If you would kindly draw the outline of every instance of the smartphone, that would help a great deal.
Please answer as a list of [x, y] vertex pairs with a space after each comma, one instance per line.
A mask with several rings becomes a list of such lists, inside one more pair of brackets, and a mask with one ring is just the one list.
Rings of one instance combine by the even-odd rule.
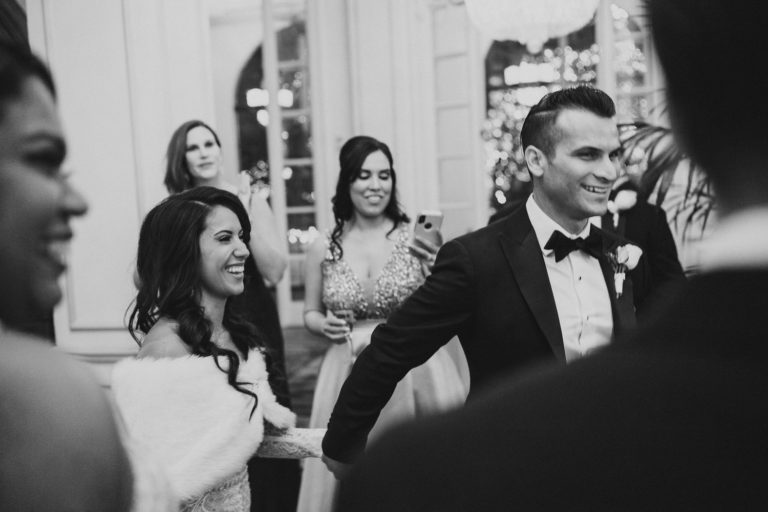
[[428, 241], [436, 245], [441, 245], [441, 236], [440, 231], [443, 220], [443, 213], [436, 210], [423, 210], [418, 214], [414, 228], [414, 238], [419, 237]]

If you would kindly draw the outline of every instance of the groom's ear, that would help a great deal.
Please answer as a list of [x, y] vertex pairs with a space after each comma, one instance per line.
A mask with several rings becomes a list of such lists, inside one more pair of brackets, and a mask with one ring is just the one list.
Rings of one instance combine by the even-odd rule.
[[530, 145], [525, 148], [524, 155], [526, 164], [532, 176], [538, 178], [542, 176], [544, 171], [544, 168], [547, 162], [547, 157], [540, 149], [532, 145]]

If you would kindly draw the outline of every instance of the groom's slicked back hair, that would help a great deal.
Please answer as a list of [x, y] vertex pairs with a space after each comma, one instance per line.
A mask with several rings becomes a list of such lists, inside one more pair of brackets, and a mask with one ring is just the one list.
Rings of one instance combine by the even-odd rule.
[[594, 87], [586, 85], [573, 87], [551, 92], [542, 97], [540, 101], [531, 108], [523, 124], [520, 136], [523, 150], [532, 145], [543, 151], [548, 157], [552, 156], [555, 146], [561, 137], [555, 127], [558, 114], [564, 110], [570, 109], [583, 110], [590, 112], [600, 117], [609, 118], [615, 116], [615, 105], [612, 99], [603, 91]]

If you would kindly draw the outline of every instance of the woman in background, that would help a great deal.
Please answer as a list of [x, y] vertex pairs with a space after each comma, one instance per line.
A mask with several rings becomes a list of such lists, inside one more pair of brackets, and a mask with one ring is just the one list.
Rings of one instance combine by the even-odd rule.
[[[223, 173], [221, 146], [218, 136], [212, 128], [200, 120], [190, 120], [179, 126], [172, 135], [167, 148], [166, 161], [165, 185], [171, 195], [198, 186], [211, 186], [237, 194], [247, 210], [252, 224], [249, 245], [251, 255], [246, 262], [245, 273], [246, 277], [244, 293], [232, 299], [232, 306], [237, 313], [257, 327], [267, 349], [267, 361], [270, 383], [280, 403], [290, 409], [291, 403], [285, 365], [283, 335], [276, 304], [264, 280], [274, 286], [281, 279], [287, 264], [287, 256], [271, 210], [266, 200], [257, 193], [252, 192], [250, 177], [245, 171], [240, 173], [240, 185], [236, 186], [226, 180]], [[265, 459], [255, 458], [249, 464], [252, 489], [252, 510], [262, 512], [291, 512], [295, 510], [300, 474], [298, 461], [286, 459]]]
[[234, 194], [211, 187], [197, 187], [186, 192], [170, 196], [150, 211], [141, 226], [137, 259], [138, 289], [128, 328], [141, 347], [136, 358], [122, 361], [115, 366], [112, 383], [116, 403], [130, 435], [154, 454], [164, 465], [171, 483], [183, 503], [183, 512], [247, 512], [250, 508], [250, 490], [246, 464], [263, 439], [264, 419], [279, 428], [292, 427], [295, 417], [289, 410], [278, 404], [269, 385], [265, 363], [255, 328], [233, 311], [229, 299], [243, 292], [250, 226], [246, 210]]
[[[306, 261], [306, 291], [304, 321], [307, 329], [328, 339], [330, 345], [322, 363], [313, 400], [310, 427], [325, 428], [353, 358], [368, 344], [372, 331], [422, 283], [438, 248], [426, 241], [417, 240], [418, 246], [411, 244], [409, 219], [397, 202], [396, 177], [391, 153], [387, 145], [371, 137], [358, 136], [347, 140], [340, 152], [340, 172], [333, 204], [335, 226], [328, 238], [318, 238], [308, 250]], [[394, 422], [461, 405], [466, 397], [466, 390], [455, 362], [445, 348], [441, 349], [423, 365], [413, 370], [401, 381], [372, 432], [372, 437]], [[332, 510], [337, 484], [335, 478], [319, 460], [307, 459], [304, 466], [298, 512], [327, 512]]]

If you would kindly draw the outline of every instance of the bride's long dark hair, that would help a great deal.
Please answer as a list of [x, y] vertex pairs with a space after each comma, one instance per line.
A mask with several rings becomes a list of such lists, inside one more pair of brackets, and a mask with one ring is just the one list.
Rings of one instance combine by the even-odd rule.
[[[238, 197], [229, 192], [211, 187], [197, 187], [166, 198], [147, 214], [141, 226], [137, 257], [137, 284], [138, 290], [128, 322], [129, 333], [141, 345], [141, 339], [162, 316], [178, 322], [178, 335], [191, 349], [193, 355], [212, 356], [217, 367], [227, 375], [228, 383], [238, 391], [254, 398], [253, 414], [258, 400], [255, 394], [237, 380], [240, 359], [234, 351], [219, 347], [212, 341], [213, 327], [201, 305], [201, 265], [200, 236], [205, 228], [207, 219], [214, 207], [219, 206], [229, 209], [238, 217], [246, 245], [252, 228], [247, 213]], [[227, 300], [222, 325], [229, 333], [234, 344], [247, 360], [249, 349], [264, 346], [256, 328], [233, 312]], [[223, 356], [229, 361], [226, 371], [219, 363], [218, 356]]]

